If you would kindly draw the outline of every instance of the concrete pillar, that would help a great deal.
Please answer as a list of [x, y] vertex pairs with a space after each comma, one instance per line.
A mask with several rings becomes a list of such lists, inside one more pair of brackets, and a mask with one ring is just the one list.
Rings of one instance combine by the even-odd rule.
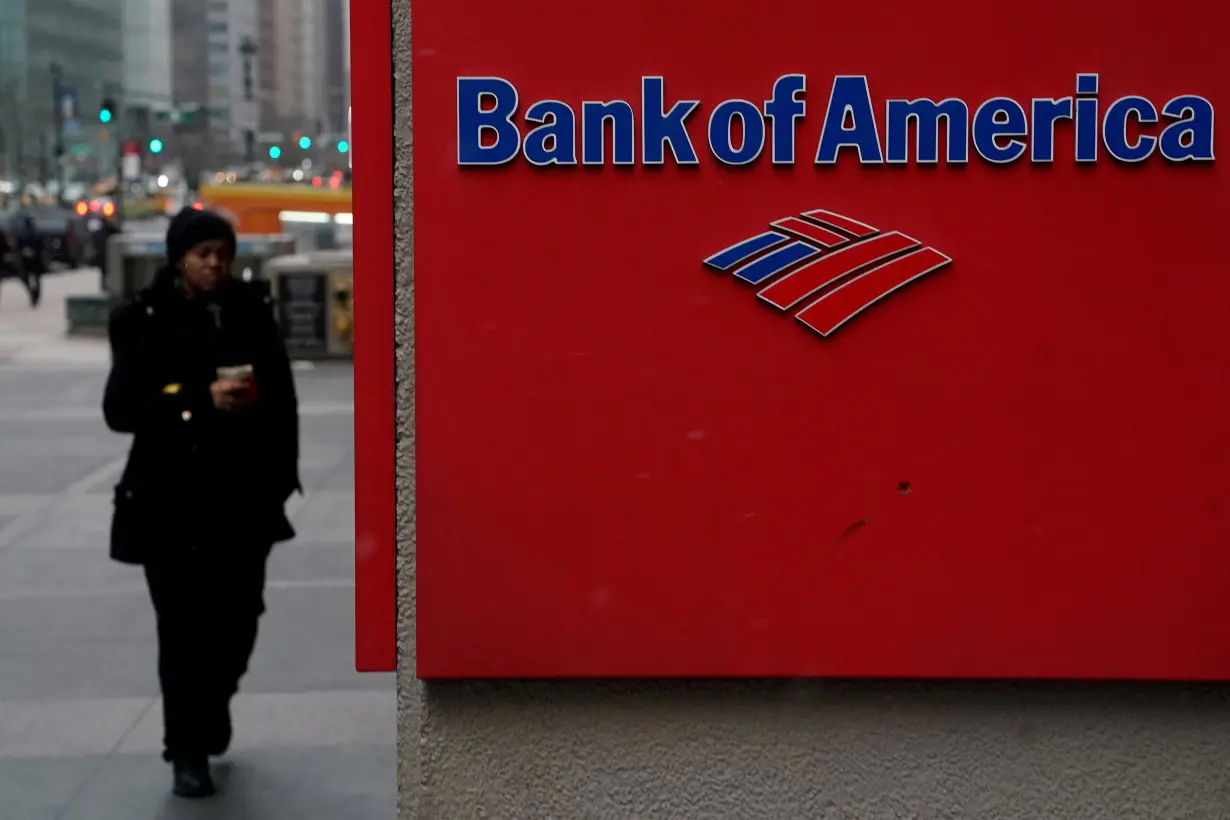
[[415, 576], [413, 307], [411, 79], [409, 2], [393, 0], [396, 152], [395, 171], [398, 401], [399, 665], [399, 817], [427, 820], [732, 820], [755, 817], [767, 820], [939, 820], [1159, 820], [1164, 817], [1209, 820], [1230, 817], [1230, 795], [1225, 772], [1230, 753], [1230, 692], [1224, 686], [783, 681], [503, 682], [423, 684], [414, 678]]

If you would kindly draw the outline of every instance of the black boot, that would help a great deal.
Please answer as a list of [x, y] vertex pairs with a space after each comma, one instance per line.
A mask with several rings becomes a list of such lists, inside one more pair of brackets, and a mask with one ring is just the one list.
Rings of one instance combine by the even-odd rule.
[[173, 793], [177, 796], [184, 798], [202, 798], [214, 795], [216, 791], [210, 771], [208, 760], [205, 756], [191, 756], [172, 760], [174, 776]]
[[225, 703], [216, 710], [214, 717], [209, 727], [206, 751], [210, 756], [220, 756], [226, 753], [229, 748], [233, 734], [233, 727], [229, 708], [229, 704]]

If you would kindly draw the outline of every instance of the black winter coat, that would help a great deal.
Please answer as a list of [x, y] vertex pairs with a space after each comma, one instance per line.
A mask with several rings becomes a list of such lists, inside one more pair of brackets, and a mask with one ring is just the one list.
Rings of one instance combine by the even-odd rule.
[[[237, 545], [270, 544], [295, 537], [284, 511], [285, 502], [300, 486], [298, 471], [299, 443], [298, 404], [290, 363], [273, 314], [271, 301], [247, 283], [232, 278], [221, 289], [212, 308], [184, 296], [171, 269], [161, 271], [154, 284], [112, 314], [109, 329], [113, 360], [103, 399], [104, 420], [113, 431], [134, 434], [127, 465], [116, 491], [111, 536], [111, 558], [126, 564], [144, 564], [151, 556], [169, 551], [225, 550]], [[253, 364], [259, 397], [253, 406], [226, 414], [214, 408], [209, 387], [219, 366]]]

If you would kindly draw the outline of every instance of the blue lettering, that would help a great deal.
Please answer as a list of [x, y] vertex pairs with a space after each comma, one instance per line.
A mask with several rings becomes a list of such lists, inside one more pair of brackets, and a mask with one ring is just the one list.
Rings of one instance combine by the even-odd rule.
[[1096, 97], [1099, 85], [1099, 74], [1078, 74], [1076, 80], [1076, 89], [1078, 98], [1075, 102], [1075, 160], [1079, 163], [1089, 163], [1096, 162], [1098, 153], [1098, 101]]
[[1190, 95], [1176, 97], [1165, 104], [1162, 111], [1165, 118], [1178, 120], [1164, 128], [1159, 141], [1160, 151], [1165, 158], [1174, 162], [1214, 160], [1214, 110], [1210, 101], [1202, 97]]
[[1033, 135], [1031, 151], [1031, 162], [1050, 163], [1054, 161], [1055, 147], [1055, 123], [1061, 120], [1071, 120], [1073, 116], [1073, 97], [1066, 97], [1058, 99], [1044, 99], [1040, 98], [1032, 100], [1032, 123]]
[[573, 165], [577, 163], [575, 139], [575, 115], [570, 106], [561, 101], [547, 100], [536, 103], [527, 110], [525, 117], [528, 122], [539, 123], [524, 138], [523, 151], [526, 158], [532, 165], [543, 166], [555, 164], [564, 165]]
[[[834, 80], [826, 112], [815, 160], [815, 164], [835, 164], [840, 147], [853, 146], [858, 150], [860, 162], [864, 164], [878, 164], [883, 162], [877, 126], [872, 108], [867, 78], [863, 76], [836, 76]], [[845, 122], [848, 116], [852, 118], [851, 127], [846, 127]]]
[[[520, 148], [520, 132], [512, 120], [517, 110], [519, 100], [517, 90], [512, 83], [497, 77], [458, 77], [457, 84], [458, 165], [498, 165], [510, 162], [517, 156]], [[489, 144], [483, 145], [483, 136], [492, 133], [496, 139]]]
[[642, 77], [642, 162], [647, 165], [662, 165], [665, 161], [665, 147], [669, 146], [676, 163], [682, 165], [697, 165], [699, 160], [686, 128], [686, 120], [701, 105], [699, 100], [675, 102], [669, 111], [665, 111], [664, 81], [662, 77]]
[[770, 121], [772, 129], [772, 164], [792, 165], [795, 160], [795, 135], [798, 120], [805, 115], [806, 103], [797, 96], [806, 92], [806, 76], [799, 74], [781, 76], [775, 81], [771, 98], [764, 103], [764, 116]]
[[[1176, 96], [1161, 106], [1140, 95], [1126, 95], [1102, 107], [1099, 97], [1100, 77], [1096, 72], [1075, 74], [1075, 94], [1061, 98], [1037, 97], [1023, 103], [1006, 96], [987, 99], [972, 114], [969, 102], [955, 98], [895, 98], [886, 100], [883, 124], [877, 120], [866, 75], [834, 75], [815, 153], [815, 165], [835, 165], [843, 148], [855, 148], [860, 164], [965, 164], [974, 151], [988, 163], [1016, 163], [1028, 150], [1032, 163], [1055, 163], [1060, 123], [1072, 123], [1075, 162], [1096, 163], [1102, 150], [1119, 163], [1142, 163], [1159, 154], [1166, 162], [1214, 161], [1215, 107], [1208, 98], [1191, 94]], [[668, 101], [662, 76], [641, 76], [641, 111], [623, 99], [579, 102], [580, 108], [557, 99], [535, 101], [522, 115], [518, 88], [502, 77], [480, 76], [456, 78], [458, 164], [464, 166], [501, 166], [523, 156], [530, 165], [539, 166], [666, 164], [668, 153], [680, 167], [700, 165], [688, 123], [701, 107], [701, 100]], [[708, 118], [707, 139], [711, 154], [721, 165], [740, 166], [756, 162], [770, 147], [773, 165], [794, 165], [800, 124], [807, 114], [807, 76], [785, 73], [774, 80], [768, 100], [720, 99]], [[879, 125], [885, 125], [884, 142], [880, 138]]]
[[[972, 133], [975, 150], [987, 161], [998, 164], [1008, 164], [1018, 159], [1026, 152], [1027, 144], [1020, 138], [1028, 135], [1028, 120], [1024, 109], [1017, 101], [1003, 97], [997, 97], [986, 101], [979, 107], [974, 116]], [[999, 143], [1002, 138], [1008, 138], [1006, 144]]]
[[[765, 124], [758, 107], [750, 101], [735, 99], [721, 102], [711, 114], [708, 127], [708, 135], [710, 150], [719, 161], [728, 165], [746, 165], [756, 160], [763, 150], [765, 139]], [[741, 121], [743, 134], [741, 146], [737, 149], [733, 147], [733, 121], [736, 117]]]
[[909, 126], [911, 119], [916, 123], [916, 162], [931, 164], [938, 163], [940, 118], [944, 119], [947, 132], [946, 163], [964, 163], [968, 161], [969, 123], [968, 107], [963, 100], [948, 98], [937, 103], [929, 99], [905, 100], [888, 100], [886, 107], [886, 123], [887, 137], [886, 154], [888, 163], [899, 164], [908, 162], [908, 148]]
[[609, 119], [612, 123], [612, 137], [614, 160], [616, 166], [631, 165], [635, 162], [634, 141], [635, 126], [633, 110], [627, 101], [618, 100], [607, 102], [586, 101], [582, 103], [583, 120], [582, 127], [582, 143], [583, 163], [587, 165], [602, 165], [605, 161], [605, 124]]
[[1154, 124], [1159, 121], [1158, 112], [1150, 100], [1137, 96], [1128, 96], [1115, 101], [1107, 109], [1103, 122], [1103, 141], [1108, 153], [1114, 158], [1120, 161], [1134, 163], [1146, 160], [1153, 154], [1158, 140], [1155, 136], [1139, 135], [1134, 144], [1129, 141], [1127, 130], [1129, 117], [1134, 114], [1140, 124]]

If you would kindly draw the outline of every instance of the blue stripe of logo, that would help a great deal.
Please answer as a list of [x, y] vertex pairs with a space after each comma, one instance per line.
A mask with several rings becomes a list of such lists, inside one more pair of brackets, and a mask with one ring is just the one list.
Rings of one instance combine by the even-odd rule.
[[773, 246], [784, 242], [788, 237], [779, 233], [771, 231], [743, 241], [712, 256], [704, 261], [705, 265], [726, 272], [751, 256]]
[[820, 250], [801, 242], [796, 242], [777, 250], [749, 264], [735, 273], [736, 277], [752, 284], [758, 284], [797, 263], [819, 255]]

